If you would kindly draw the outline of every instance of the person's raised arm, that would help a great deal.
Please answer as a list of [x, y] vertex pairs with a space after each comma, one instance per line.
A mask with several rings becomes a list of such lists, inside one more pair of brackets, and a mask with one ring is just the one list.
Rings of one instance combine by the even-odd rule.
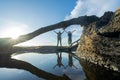
[[73, 30], [72, 33], [75, 31], [77, 30]]
[[63, 30], [62, 34], [63, 34], [65, 30]]
[[55, 30], [54, 32], [57, 34], [57, 32]]
[[69, 33], [65, 30], [63, 30], [67, 33]]

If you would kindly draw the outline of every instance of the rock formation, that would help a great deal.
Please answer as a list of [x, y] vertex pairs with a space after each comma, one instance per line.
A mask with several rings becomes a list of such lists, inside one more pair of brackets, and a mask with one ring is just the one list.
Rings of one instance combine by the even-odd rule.
[[112, 13], [113, 12], [108, 12], [104, 14], [100, 19], [99, 17], [99, 20], [92, 23], [87, 27], [84, 28], [82, 36], [81, 36], [79, 45], [77, 49], [77, 55], [82, 59], [84, 59], [99, 65], [109, 68], [113, 70], [120, 71], [120, 62], [119, 64], [120, 60], [120, 10], [119, 8], [116, 12]]
[[83, 16], [76, 18], [60, 22], [49, 26], [43, 27], [33, 32], [29, 33], [25, 35], [21, 35], [18, 39], [14, 40], [10, 38], [0, 38], [0, 50], [6, 50], [6, 49], [10, 50], [12, 47], [12, 46], [17, 44], [23, 42], [27, 41], [43, 33], [59, 28], [65, 28], [71, 25], [79, 25], [84, 26], [84, 28], [82, 36], [81, 36], [79, 45], [77, 49], [77, 54], [80, 58], [85, 59], [96, 64], [98, 64], [102, 66], [104, 65], [104, 66], [114, 70], [120, 71], [120, 62], [119, 64], [120, 58], [119, 59], [120, 55], [120, 9], [117, 10], [117, 11], [113, 13], [114, 12], [105, 12], [105, 14], [104, 15], [100, 17], [92, 16]]
[[49, 26], [43, 27], [33, 32], [23, 35], [22, 35], [18, 38], [17, 39], [7, 38], [0, 38], [0, 50], [4, 50], [3, 51], [7, 49], [11, 49], [12, 47], [13, 46], [20, 43], [27, 41], [41, 34], [58, 28], [63, 28], [64, 29], [69, 26], [72, 25], [80, 25], [78, 24], [85, 26], [86, 26], [95, 21], [98, 20], [98, 17], [94, 16], [82, 16], [77, 18], [76, 18], [64, 21], [54, 24]]

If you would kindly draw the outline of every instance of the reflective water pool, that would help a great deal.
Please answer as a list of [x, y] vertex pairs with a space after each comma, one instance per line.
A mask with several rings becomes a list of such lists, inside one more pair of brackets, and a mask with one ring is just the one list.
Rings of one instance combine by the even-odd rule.
[[53, 80], [83, 80], [85, 79], [85, 75], [79, 62], [76, 58], [73, 57], [71, 53], [52, 53], [48, 54], [36, 53], [28, 53], [20, 54], [16, 53], [12, 55], [12, 59], [4, 56], [0, 58], [1, 59], [0, 64], [0, 80], [50, 80], [48, 79]]
[[96, 65], [85, 60], [76, 59], [76, 56], [72, 55], [74, 54], [70, 52], [70, 53], [61, 52], [55, 53], [37, 53], [30, 52], [26, 53], [15, 53], [11, 56], [4, 54], [0, 54], [0, 80], [120, 80], [120, 74], [119, 72], [110, 70], [98, 65]]

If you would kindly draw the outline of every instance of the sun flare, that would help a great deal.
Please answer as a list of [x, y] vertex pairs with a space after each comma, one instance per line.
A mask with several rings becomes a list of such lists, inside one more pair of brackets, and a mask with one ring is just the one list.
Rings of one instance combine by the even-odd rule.
[[21, 35], [23, 34], [23, 30], [21, 28], [15, 27], [11, 27], [13, 28], [8, 28], [3, 32], [5, 33], [3, 33], [5, 37], [11, 37], [12, 39], [16, 39]]

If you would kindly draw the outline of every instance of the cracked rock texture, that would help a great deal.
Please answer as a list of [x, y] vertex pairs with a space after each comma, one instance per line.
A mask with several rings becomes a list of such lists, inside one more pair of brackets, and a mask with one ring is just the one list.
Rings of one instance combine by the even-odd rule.
[[103, 66], [105, 67], [116, 71], [120, 71], [120, 9], [118, 9], [118, 10], [113, 13], [114, 12], [107, 12], [100, 18], [99, 19], [99, 20], [92, 23], [87, 26], [85, 26], [83, 32], [81, 36], [79, 45], [77, 49], [77, 54], [79, 58], [87, 60], [96, 64], [100, 64], [98, 65]]

